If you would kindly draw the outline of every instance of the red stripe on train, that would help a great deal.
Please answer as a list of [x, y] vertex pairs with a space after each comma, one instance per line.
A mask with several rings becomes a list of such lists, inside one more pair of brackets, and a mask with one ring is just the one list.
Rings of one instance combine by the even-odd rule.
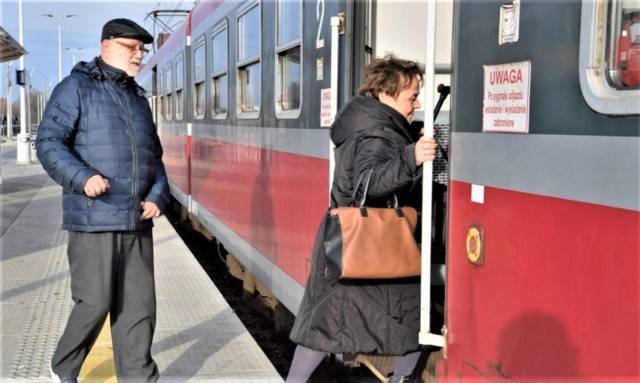
[[323, 159], [219, 141], [193, 136], [192, 141], [192, 197], [260, 252], [302, 285], [306, 283], [312, 246], [319, 223], [328, 205], [328, 161]]
[[[640, 216], [639, 212], [487, 187], [484, 194], [484, 205], [471, 202], [471, 184], [452, 181], [450, 187], [450, 225], [448, 241], [447, 316], [449, 339], [447, 368], [448, 376], [473, 379], [482, 376], [489, 379], [515, 378], [518, 382], [531, 381], [550, 382], [594, 378], [599, 381], [637, 381], [640, 376], [638, 367], [640, 338], [639, 293]], [[478, 267], [467, 260], [466, 238], [469, 225], [481, 225], [484, 229], [484, 264]]]
[[190, 138], [185, 135], [179, 135], [167, 133], [161, 133], [161, 138], [163, 149], [163, 160], [168, 177], [171, 181], [187, 195], [190, 189], [188, 179], [189, 164], [186, 156], [190, 154]]

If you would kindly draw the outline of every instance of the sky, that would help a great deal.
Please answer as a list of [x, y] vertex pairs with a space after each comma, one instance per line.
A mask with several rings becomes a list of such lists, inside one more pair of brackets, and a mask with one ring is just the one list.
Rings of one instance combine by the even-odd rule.
[[[171, 10], [175, 9], [190, 10], [193, 6], [194, 0], [86, 0], [82, 1], [76, 0], [57, 1], [45, 0], [22, 0], [23, 16], [23, 46], [29, 53], [23, 57], [25, 72], [32, 75], [32, 86], [39, 91], [50, 90], [58, 83], [59, 76], [58, 65], [58, 16], [62, 16], [61, 21], [62, 78], [70, 73], [75, 55], [75, 61], [89, 61], [99, 54], [100, 41], [102, 26], [108, 21], [115, 18], [128, 18], [142, 26], [154, 36], [154, 20], [146, 15], [153, 10]], [[0, 25], [19, 43], [19, 0], [0, 0]], [[19, 98], [19, 87], [15, 85], [15, 70], [21, 66], [18, 59], [10, 64], [12, 87], [11, 94], [12, 101]], [[7, 91], [6, 83], [8, 62], [0, 64], [0, 97], [6, 97]], [[176, 26], [185, 16], [165, 17], [160, 18], [168, 26]], [[155, 35], [163, 31], [161, 24], [155, 24]], [[54, 18], [42, 16], [50, 13]], [[67, 19], [66, 15], [76, 15]]]

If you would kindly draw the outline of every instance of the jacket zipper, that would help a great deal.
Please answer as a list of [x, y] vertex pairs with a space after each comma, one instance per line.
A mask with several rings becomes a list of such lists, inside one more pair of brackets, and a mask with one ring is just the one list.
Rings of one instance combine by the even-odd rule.
[[[132, 199], [131, 203], [132, 207], [130, 214], [130, 221], [132, 225], [132, 228], [135, 228], [135, 215], [140, 209], [132, 205], [135, 203], [135, 197], [137, 194], [137, 159], [138, 155], [135, 143], [135, 133], [133, 127], [129, 108], [122, 94], [116, 90], [122, 107], [124, 111], [126, 123], [127, 123], [127, 129], [130, 135], [130, 140], [132, 151], [132, 180], [131, 185]], [[112, 84], [112, 86], [116, 86]]]

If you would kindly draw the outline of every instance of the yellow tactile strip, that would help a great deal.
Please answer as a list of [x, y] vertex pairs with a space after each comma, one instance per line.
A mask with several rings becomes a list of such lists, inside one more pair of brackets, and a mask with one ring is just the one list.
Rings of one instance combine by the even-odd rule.
[[79, 380], [84, 383], [117, 383], [113, 358], [113, 350], [111, 338], [109, 316], [107, 318], [100, 334], [81, 369]]
[[[70, 293], [68, 263], [66, 259], [67, 232], [61, 230], [62, 215], [61, 188], [48, 178], [40, 166], [17, 166], [3, 155], [2, 174], [3, 178], [0, 205], [3, 217], [0, 237], [0, 382], [41, 383], [52, 381], [49, 369], [50, 360], [73, 305]], [[282, 378], [247, 331], [165, 217], [155, 219], [154, 236], [158, 317], [152, 352], [160, 371], [160, 383], [206, 382], [211, 383], [283, 383]], [[81, 371], [80, 380], [84, 383], [107, 383], [116, 382], [108, 320]], [[2, 143], [2, 151], [7, 147], [7, 143]]]

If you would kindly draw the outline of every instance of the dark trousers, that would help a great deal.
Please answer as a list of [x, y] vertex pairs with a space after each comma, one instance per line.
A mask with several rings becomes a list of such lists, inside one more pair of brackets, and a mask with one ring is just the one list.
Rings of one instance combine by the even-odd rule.
[[63, 334], [58, 343], [52, 359], [51, 368], [60, 377], [77, 377], [84, 361], [102, 329], [106, 316], [110, 314], [111, 332], [116, 373], [119, 383], [154, 382], [158, 380], [159, 372], [150, 352], [156, 321], [156, 302], [154, 276], [152, 230], [133, 232], [113, 232], [97, 233], [69, 232], [68, 251], [72, 298], [75, 303]]

